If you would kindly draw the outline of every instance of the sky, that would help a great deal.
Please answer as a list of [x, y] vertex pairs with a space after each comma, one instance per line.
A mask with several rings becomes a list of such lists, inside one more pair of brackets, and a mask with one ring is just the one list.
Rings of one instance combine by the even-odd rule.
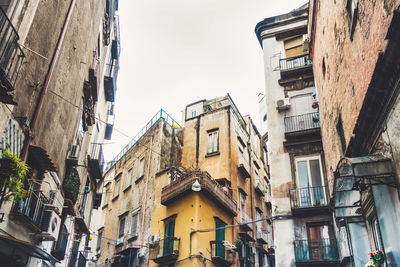
[[120, 20], [121, 42], [120, 69], [118, 77], [115, 110], [116, 115], [112, 140], [104, 148], [106, 161], [112, 160], [161, 108], [181, 124], [182, 112], [186, 105], [202, 99], [209, 99], [230, 94], [242, 115], [250, 114], [257, 126], [260, 120], [258, 113], [258, 94], [265, 91], [264, 71], [262, 50], [254, 32], [255, 25], [265, 18], [286, 13], [305, 4], [307, 0], [190, 0], [120, 0], [118, 13]]

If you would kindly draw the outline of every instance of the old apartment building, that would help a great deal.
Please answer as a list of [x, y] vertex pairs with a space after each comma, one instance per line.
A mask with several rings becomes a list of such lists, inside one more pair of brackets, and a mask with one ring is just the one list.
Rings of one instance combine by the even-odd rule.
[[165, 113], [158, 113], [117, 158], [105, 174], [103, 189], [103, 203], [104, 215], [99, 214], [99, 220], [105, 223], [96, 226], [97, 233], [91, 244], [97, 244], [98, 266], [148, 266], [164, 266], [168, 265], [185, 266], [209, 265], [216, 266], [230, 266], [234, 264], [240, 266], [274, 266], [274, 257], [271, 221], [263, 219], [270, 216], [270, 199], [268, 163], [266, 156], [266, 149], [256, 128], [248, 116], [242, 117], [229, 95], [215, 99], [198, 101], [187, 106], [183, 112], [183, 122], [181, 127]]
[[[90, 258], [88, 251], [90, 214], [93, 207], [98, 207], [101, 195], [95, 192], [97, 182], [101, 180], [104, 161], [101, 147], [105, 139], [110, 139], [113, 126], [113, 104], [115, 96], [120, 48], [118, 17], [115, 12], [118, 8], [118, 0], [92, 1], [73, 0], [63, 1], [8, 0], [2, 0], [0, 12], [0, 147], [25, 160], [31, 170], [23, 183], [22, 200], [1, 203], [0, 212], [0, 260], [4, 266], [84, 266]], [[1, 180], [10, 178], [4, 175], [9, 166], [2, 161], [0, 168]], [[6, 187], [1, 193], [2, 197], [12, 192]]]
[[339, 263], [335, 236], [333, 232], [332, 214], [329, 204], [330, 197], [321, 136], [321, 129], [318, 97], [314, 82], [313, 67], [307, 44], [308, 3], [289, 13], [265, 19], [257, 24], [255, 30], [258, 39], [263, 50], [265, 71], [266, 93], [261, 99], [265, 101], [266, 109], [265, 116], [267, 128], [267, 137], [268, 156], [270, 167], [272, 207], [272, 214], [275, 218], [274, 223], [274, 243], [276, 262], [276, 266], [335, 266]]
[[326, 167], [334, 211], [335, 230], [338, 241], [340, 256], [343, 266], [364, 266], [368, 261], [370, 252], [381, 250], [384, 255], [384, 266], [400, 266], [400, 226], [399, 179], [398, 174], [400, 170], [399, 155], [399, 86], [400, 76], [399, 69], [400, 63], [399, 0], [385, 1], [320, 1], [312, 0], [310, 4], [310, 16], [308, 28], [310, 39], [310, 47], [315, 79], [320, 100], [320, 109], [322, 120], [321, 130], [326, 162]]

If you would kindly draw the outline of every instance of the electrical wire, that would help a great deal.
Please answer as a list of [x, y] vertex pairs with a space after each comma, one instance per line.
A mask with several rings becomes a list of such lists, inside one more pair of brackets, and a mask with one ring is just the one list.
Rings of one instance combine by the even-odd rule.
[[[49, 89], [48, 91], [55, 95], [76, 108], [81, 111], [84, 111], [84, 109], [78, 105], [67, 99], [61, 95]], [[112, 129], [124, 136], [132, 140], [133, 138], [118, 129], [114, 127]], [[96, 119], [101, 122], [106, 124], [108, 122], [103, 121], [100, 117], [97, 117], [95, 116]], [[147, 147], [149, 149], [150, 149], [149, 147], [143, 144], [142, 145], [139, 141], [134, 144], [139, 144], [139, 145]], [[161, 156], [163, 156], [163, 155], [156, 151], [152, 150], [155, 153]], [[109, 161], [111, 162], [106, 162], [108, 163], [115, 162], [113, 161]]]

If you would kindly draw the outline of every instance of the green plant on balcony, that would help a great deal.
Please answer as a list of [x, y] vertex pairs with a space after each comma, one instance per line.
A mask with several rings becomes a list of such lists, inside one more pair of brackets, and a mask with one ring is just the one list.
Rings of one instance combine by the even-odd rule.
[[6, 149], [1, 149], [2, 155], [0, 162], [0, 208], [4, 201], [9, 201], [13, 198], [15, 202], [24, 198], [24, 183], [30, 171], [30, 167], [25, 164], [17, 155], [13, 154], [10, 150]]
[[321, 201], [320, 200], [316, 200], [314, 203], [314, 207], [318, 207], [321, 206]]
[[239, 246], [243, 245], [243, 241], [239, 238], [238, 237], [235, 241], [236, 246]]
[[66, 175], [62, 185], [65, 197], [66, 198], [70, 199], [73, 203], [74, 205], [76, 202], [79, 194], [80, 184], [80, 180], [79, 175], [76, 169], [74, 168], [70, 168]]

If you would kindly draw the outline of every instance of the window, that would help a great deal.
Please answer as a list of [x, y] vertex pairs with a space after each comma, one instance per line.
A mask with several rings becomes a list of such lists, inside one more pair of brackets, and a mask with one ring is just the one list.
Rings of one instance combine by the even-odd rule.
[[[220, 229], [215, 231], [216, 244], [215, 247], [215, 256], [223, 258], [225, 258], [225, 248], [223, 244], [223, 242], [225, 239], [225, 229]], [[215, 218], [215, 227], [217, 228], [221, 228], [227, 226], [225, 225], [227, 224], [220, 220]]]
[[173, 254], [174, 250], [174, 236], [175, 222], [175, 218], [165, 221], [164, 238], [164, 244], [163, 256]]
[[138, 169], [138, 173], [137, 177], [138, 179], [142, 177], [144, 175], [145, 159], [144, 157], [140, 159]]
[[123, 243], [123, 240], [125, 232], [125, 226], [126, 216], [121, 216], [119, 220], [119, 229], [117, 238], [117, 242], [118, 244]]
[[286, 58], [289, 58], [299, 56], [306, 54], [307, 53], [303, 51], [303, 36], [301, 35], [288, 40], [285, 40], [284, 43], [285, 52]]
[[110, 192], [110, 183], [108, 183], [105, 187], [105, 193], [103, 207], [107, 206], [108, 204], [109, 199], [110, 195], [109, 196]]
[[332, 246], [334, 246], [332, 239], [332, 235], [333, 237], [331, 226], [327, 223], [313, 223], [308, 225], [307, 226], [308, 242], [310, 257], [311, 260], [325, 260], [330, 259], [334, 256]]
[[133, 166], [129, 168], [127, 173], [125, 177], [125, 180], [124, 189], [128, 188], [130, 185], [131, 187], [133, 175]]
[[213, 130], [208, 132], [208, 145], [207, 154], [217, 153], [219, 148], [218, 139], [218, 130]]
[[296, 158], [296, 166], [297, 180], [299, 201], [300, 206], [318, 206], [327, 204], [326, 199], [325, 193], [325, 189], [322, 177], [323, 177], [320, 156], [313, 156], [309, 157]]
[[137, 236], [138, 234], [138, 226], [139, 212], [135, 212], [135, 214], [134, 212], [132, 216], [131, 229], [131, 234], [130, 232], [131, 237]]
[[96, 251], [99, 253], [101, 249], [102, 240], [103, 236], [103, 233], [104, 229], [100, 229], [98, 232], [97, 241], [96, 247]]
[[113, 193], [113, 199], [117, 197], [118, 197], [120, 188], [120, 180], [122, 179], [117, 179], [119, 180], [115, 180], [114, 192]]
[[350, 40], [354, 39], [353, 38], [353, 35], [355, 28], [357, 20], [357, 18], [358, 4], [356, 0], [347, 0], [347, 4], [346, 7], [349, 17], [350, 21], [349, 19], [350, 25], [349, 24], [350, 32]]

